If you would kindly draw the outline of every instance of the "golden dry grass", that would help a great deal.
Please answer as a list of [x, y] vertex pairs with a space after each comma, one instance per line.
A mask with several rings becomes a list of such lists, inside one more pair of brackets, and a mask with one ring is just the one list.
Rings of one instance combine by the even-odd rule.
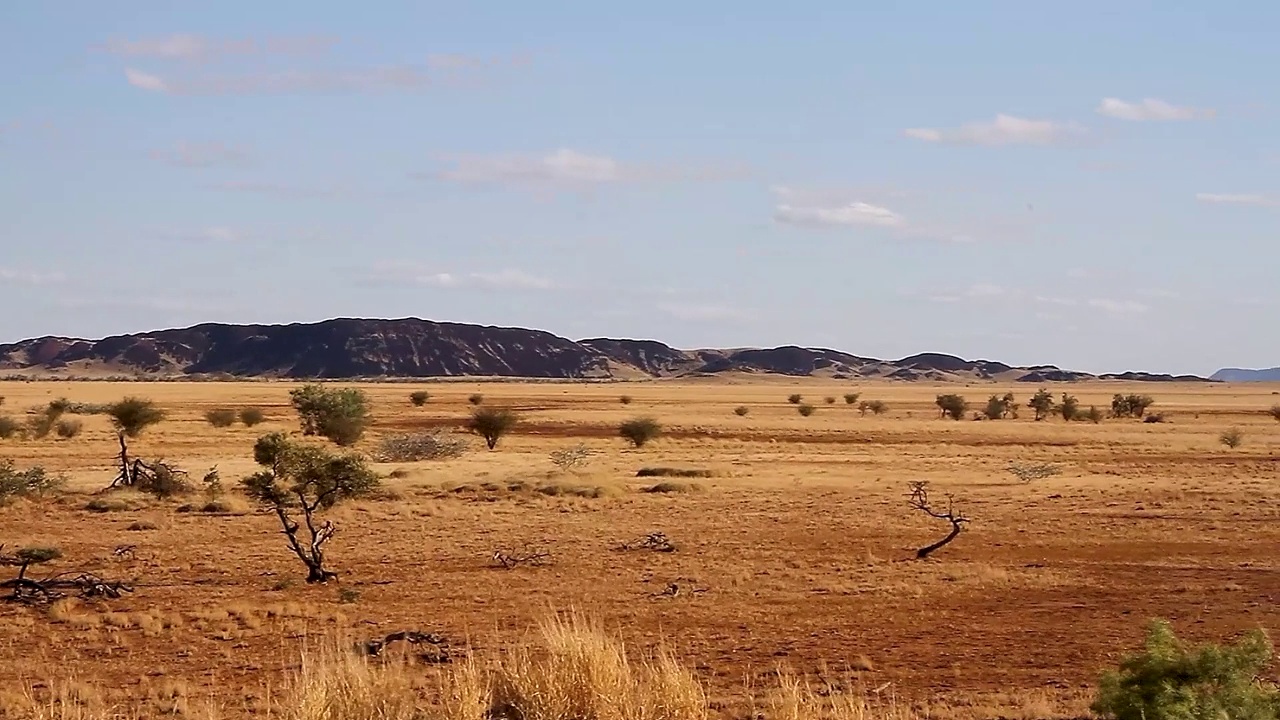
[[[71, 683], [96, 693], [99, 709], [178, 705], [165, 681], [180, 685], [187, 713], [214, 707], [222, 718], [250, 716], [273, 707], [297, 676], [299, 653], [339, 637], [366, 638], [405, 628], [436, 632], [472, 645], [483, 666], [518, 661], [526, 630], [555, 608], [577, 607], [624, 641], [642, 667], [675, 653], [696, 676], [712, 716], [787, 715], [802, 682], [827, 703], [834, 685], [868, 706], [827, 708], [819, 713], [927, 713], [931, 718], [1066, 717], [1080, 714], [1096, 673], [1137, 642], [1147, 617], [1169, 617], [1192, 639], [1220, 639], [1254, 626], [1278, 627], [1280, 587], [1280, 425], [1267, 412], [1277, 401], [1274, 386], [1086, 384], [1051, 388], [1105, 408], [1114, 392], [1150, 392], [1168, 423], [1060, 421], [939, 421], [932, 399], [940, 392], [964, 393], [973, 405], [1011, 388], [1024, 403], [1035, 388], [859, 383], [863, 399], [884, 399], [891, 411], [877, 418], [839, 402], [801, 418], [786, 398], [795, 391], [817, 401], [852, 389], [830, 382], [755, 379], [626, 383], [627, 406], [615, 384], [433, 382], [425, 407], [410, 404], [411, 384], [368, 384], [377, 422], [361, 447], [374, 448], [379, 435], [461, 425], [470, 412], [469, 395], [482, 391], [486, 405], [516, 407], [526, 421], [492, 453], [478, 441], [457, 460], [378, 465], [390, 478], [386, 498], [338, 507], [330, 560], [341, 576], [337, 587], [307, 587], [270, 516], [176, 512], [196, 498], [160, 501], [132, 494], [91, 496], [111, 479], [115, 441], [104, 418], [90, 415], [79, 438], [0, 442], [0, 456], [68, 474], [73, 496], [0, 508], [0, 544], [59, 546], [65, 554], [49, 571], [83, 568], [138, 581], [137, 592], [119, 600], [66, 603], [42, 610], [0, 604], [0, 698], [40, 696]], [[61, 396], [92, 404], [135, 394], [156, 399], [171, 418], [132, 444], [135, 452], [176, 462], [197, 478], [215, 464], [228, 486], [252, 470], [251, 445], [262, 432], [294, 429], [286, 383], [11, 383], [0, 387], [11, 415]], [[913, 549], [941, 536], [936, 523], [907, 510], [906, 483], [919, 478], [954, 496], [973, 521], [966, 533], [928, 562], [909, 561]], [[644, 493], [655, 481], [634, 476], [642, 466], [710, 470], [700, 492]], [[653, 416], [667, 429], [663, 438], [639, 450], [617, 437], [617, 423], [639, 414]], [[269, 419], [257, 428], [210, 428], [207, 409], [263, 406]], [[493, 568], [494, 549], [549, 548], [550, 563], [507, 570]], [[1023, 484], [1004, 470], [1009, 462], [1055, 462], [1063, 474]], [[557, 471], [548, 453], [581, 442], [597, 452], [584, 468]], [[673, 554], [615, 549], [652, 531], [665, 531], [680, 549]], [[1243, 428], [1245, 443], [1229, 451], [1217, 437], [1233, 425]], [[356, 602], [341, 603], [340, 588], [357, 591]], [[91, 501], [107, 501], [105, 513], [85, 509]], [[113, 554], [124, 543], [137, 546], [127, 557]]]

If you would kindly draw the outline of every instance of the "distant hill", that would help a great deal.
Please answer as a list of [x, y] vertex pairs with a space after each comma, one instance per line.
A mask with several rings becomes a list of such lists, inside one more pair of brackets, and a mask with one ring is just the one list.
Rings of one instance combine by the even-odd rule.
[[[598, 338], [574, 341], [544, 331], [432, 321], [410, 318], [389, 320], [345, 318], [307, 324], [267, 325], [200, 324], [192, 327], [115, 336], [97, 340], [45, 337], [0, 346], [0, 373], [33, 377], [235, 377], [340, 379], [344, 378], [507, 377], [565, 379], [622, 379], [709, 376], [734, 373], [841, 379], [875, 378], [940, 381], [1000, 380], [1033, 383], [1095, 379], [1093, 375], [1048, 366], [1018, 367], [987, 360], [972, 361], [945, 354], [926, 353], [895, 360], [878, 360], [829, 349], [796, 347], [679, 350], [658, 341]], [[1104, 378], [1157, 381], [1202, 380], [1196, 377], [1127, 373]]]
[[1251, 369], [1229, 368], [1219, 369], [1209, 379], [1225, 382], [1280, 382], [1280, 366], [1267, 369]]

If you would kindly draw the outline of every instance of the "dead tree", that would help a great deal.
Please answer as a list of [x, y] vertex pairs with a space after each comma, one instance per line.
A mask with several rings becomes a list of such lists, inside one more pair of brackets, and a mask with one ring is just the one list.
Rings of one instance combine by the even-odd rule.
[[76, 571], [62, 573], [42, 579], [34, 579], [28, 576], [30, 566], [52, 561], [60, 557], [62, 553], [55, 548], [22, 548], [11, 554], [4, 554], [4, 547], [0, 545], [0, 566], [18, 567], [17, 577], [0, 582], [0, 588], [12, 591], [5, 600], [31, 605], [48, 603], [58, 599], [73, 591], [82, 597], [95, 597], [118, 598], [124, 593], [133, 591], [131, 587], [120, 581], [108, 581], [90, 572]]
[[946, 498], [946, 510], [935, 508], [930, 499], [927, 481], [914, 481], [910, 484], [909, 503], [911, 507], [931, 517], [949, 522], [951, 526], [950, 532], [943, 538], [936, 542], [916, 550], [916, 559], [925, 559], [932, 553], [953, 541], [962, 532], [965, 523], [970, 522], [968, 518], [954, 508], [952, 496], [948, 494]]
[[137, 438], [149, 427], [162, 421], [165, 416], [150, 400], [133, 397], [128, 397], [107, 407], [107, 413], [117, 433], [120, 450], [118, 457], [120, 470], [116, 478], [112, 483], [112, 487], [138, 485], [140, 480], [153, 482], [167, 472], [171, 477], [173, 469], [161, 462], [151, 466], [137, 459], [131, 461], [126, 438]]
[[547, 563], [551, 557], [551, 552], [543, 550], [532, 550], [526, 549], [518, 551], [508, 551], [499, 549], [495, 551], [492, 556], [493, 564], [504, 569], [511, 569], [523, 565], [541, 566]]
[[623, 542], [616, 548], [620, 551], [641, 550], [645, 550], [668, 553], [677, 551], [677, 547], [663, 532], [657, 531], [648, 534], [642, 538], [632, 542]]

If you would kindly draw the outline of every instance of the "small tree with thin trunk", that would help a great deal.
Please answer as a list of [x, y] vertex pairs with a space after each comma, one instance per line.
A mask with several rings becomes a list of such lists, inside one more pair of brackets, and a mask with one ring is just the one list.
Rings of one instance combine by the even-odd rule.
[[1052, 393], [1044, 388], [1040, 388], [1028, 402], [1028, 406], [1034, 410], [1034, 420], [1041, 421], [1051, 413], [1055, 405]]
[[[254, 446], [254, 460], [265, 469], [244, 479], [242, 485], [247, 495], [275, 513], [286, 536], [289, 548], [307, 569], [307, 583], [323, 583], [338, 576], [325, 567], [324, 546], [338, 530], [331, 520], [322, 520], [317, 516], [342, 501], [367, 494], [378, 487], [380, 481], [361, 456], [354, 454], [336, 454], [324, 447], [295, 442], [282, 432], [262, 436]], [[299, 537], [305, 526], [306, 536]], [[300, 513], [302, 524], [296, 519]]]
[[117, 433], [120, 450], [119, 459], [121, 471], [111, 486], [131, 486], [137, 484], [144, 474], [149, 471], [154, 472], [153, 468], [138, 460], [131, 463], [127, 440], [137, 438], [147, 429], [165, 420], [165, 415], [151, 400], [137, 397], [127, 397], [107, 407], [106, 412]]
[[1075, 396], [1063, 392], [1061, 403], [1056, 408], [1065, 421], [1071, 421], [1076, 420], [1080, 414], [1079, 401]]
[[662, 427], [654, 418], [642, 417], [623, 422], [619, 427], [619, 435], [632, 443], [635, 448], [640, 448], [649, 442], [659, 437], [662, 432]]
[[477, 408], [466, 425], [468, 430], [482, 437], [485, 441], [488, 449], [493, 450], [501, 438], [511, 431], [518, 423], [520, 419], [517, 413], [509, 409], [495, 408]]
[[1239, 427], [1232, 427], [1222, 433], [1219, 437], [1220, 443], [1231, 449], [1235, 449], [1242, 445], [1244, 440], [1244, 433]]
[[954, 420], [959, 421], [963, 418], [969, 407], [967, 400], [963, 396], [956, 394], [943, 394], [936, 397], [935, 403], [940, 409], [940, 417], [949, 417]]
[[965, 524], [969, 522], [968, 518], [954, 508], [952, 496], [948, 495], [946, 499], [946, 510], [934, 505], [929, 496], [929, 483], [925, 481], [914, 481], [910, 484], [909, 503], [911, 507], [933, 518], [947, 521], [951, 526], [950, 532], [943, 538], [938, 541], [916, 550], [916, 559], [925, 559], [932, 553], [951, 542], [962, 532]]

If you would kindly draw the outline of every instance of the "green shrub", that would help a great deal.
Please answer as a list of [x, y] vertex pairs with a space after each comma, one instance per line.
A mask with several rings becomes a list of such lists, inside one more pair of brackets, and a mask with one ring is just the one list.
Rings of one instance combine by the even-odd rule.
[[339, 446], [352, 446], [361, 439], [369, 423], [369, 402], [365, 393], [357, 388], [345, 388], [329, 389], [317, 384], [310, 384], [291, 391], [291, 402], [299, 417], [304, 435], [313, 435], [327, 438]]
[[640, 417], [623, 422], [619, 427], [619, 436], [631, 442], [634, 447], [639, 448], [662, 435], [662, 427], [655, 419], [648, 417]]
[[1239, 427], [1232, 427], [1220, 434], [1219, 439], [1220, 443], [1233, 450], [1243, 444], [1244, 438], [1244, 433]]
[[860, 393], [846, 393], [843, 397], [847, 405], [855, 405], [858, 401], [860, 397]]
[[1234, 645], [1224, 646], [1215, 645], [1191, 646], [1177, 638], [1167, 622], [1156, 620], [1149, 626], [1143, 651], [1123, 660], [1116, 671], [1108, 672], [1101, 679], [1092, 711], [1101, 717], [1118, 720], [1275, 720], [1280, 712], [1280, 692], [1261, 683], [1259, 677], [1267, 670], [1272, 654], [1272, 645], [1263, 630], [1252, 631]]
[[409, 402], [413, 403], [413, 407], [421, 407], [427, 404], [427, 401], [431, 399], [431, 394], [425, 390], [415, 390], [409, 394]]
[[20, 423], [10, 416], [0, 416], [0, 439], [10, 439], [20, 434], [22, 426]]
[[882, 401], [878, 400], [866, 401], [859, 402], [859, 411], [861, 415], [865, 415], [869, 411], [876, 415], [880, 415], [888, 411], [888, 406]]
[[949, 417], [954, 420], [959, 421], [963, 418], [969, 407], [967, 400], [963, 396], [956, 394], [942, 394], [936, 396], [935, 403], [940, 409], [940, 417]]
[[633, 398], [629, 395], [622, 395], [619, 399], [620, 403], [624, 405], [629, 405], [633, 402]]
[[262, 409], [255, 407], [246, 407], [240, 409], [238, 414], [240, 422], [247, 427], [253, 427], [265, 421], [265, 414]]
[[1112, 416], [1117, 418], [1126, 417], [1143, 418], [1148, 408], [1156, 401], [1151, 396], [1134, 394], [1115, 394], [1112, 399], [1111, 412]]
[[1011, 415], [1016, 416], [1016, 401], [1014, 395], [1010, 392], [1002, 396], [990, 395], [983, 413], [988, 419], [995, 420], [1005, 419]]
[[1077, 415], [1077, 419], [1086, 420], [1095, 424], [1101, 423], [1104, 418], [1104, 413], [1095, 405], [1091, 405], [1088, 410]]
[[824, 398], [824, 402], [829, 405], [834, 405], [836, 402], [836, 397], [832, 396], [827, 396]]
[[802, 394], [796, 393], [788, 396], [788, 401], [790, 404], [797, 405], [801, 403], [802, 399]]
[[1076, 397], [1063, 392], [1062, 401], [1056, 408], [1066, 422], [1076, 420], [1079, 413], [1079, 403]]
[[216, 428], [226, 428], [232, 426], [235, 422], [237, 418], [236, 410], [222, 408], [208, 410], [204, 416], [207, 423]]
[[507, 409], [491, 408], [475, 409], [467, 425], [468, 430], [483, 437], [489, 450], [494, 449], [501, 438], [513, 429], [518, 423], [521, 418], [515, 412]]
[[735, 414], [740, 417], [745, 416], [749, 413], [750, 409], [744, 405], [740, 405], [735, 408], [734, 411]]
[[36, 497], [46, 495], [60, 490], [66, 482], [63, 477], [49, 474], [43, 467], [36, 466], [21, 471], [16, 469], [11, 459], [0, 460], [0, 503], [19, 497]]
[[379, 441], [379, 449], [375, 457], [382, 462], [410, 462], [459, 458], [467, 450], [467, 441], [463, 438], [440, 432], [431, 433], [415, 433], [384, 436]]
[[1028, 406], [1034, 410], [1034, 420], [1041, 421], [1052, 412], [1054, 405], [1053, 395], [1046, 388], [1040, 388], [1028, 402]]
[[55, 425], [54, 429], [59, 438], [64, 439], [71, 439], [79, 435], [83, 429], [83, 424], [80, 420], [64, 418], [58, 421]]
[[482, 394], [477, 393], [469, 396], [468, 401], [471, 405], [476, 406], [480, 406], [483, 402], [484, 398]]
[[814, 413], [816, 409], [814, 406], [806, 403], [802, 403], [797, 406], [797, 411], [801, 416], [808, 417]]
[[147, 399], [132, 397], [128, 397], [109, 406], [106, 413], [119, 433], [131, 438], [137, 437], [147, 428], [162, 421], [165, 417], [164, 413], [155, 406], [153, 402]]

